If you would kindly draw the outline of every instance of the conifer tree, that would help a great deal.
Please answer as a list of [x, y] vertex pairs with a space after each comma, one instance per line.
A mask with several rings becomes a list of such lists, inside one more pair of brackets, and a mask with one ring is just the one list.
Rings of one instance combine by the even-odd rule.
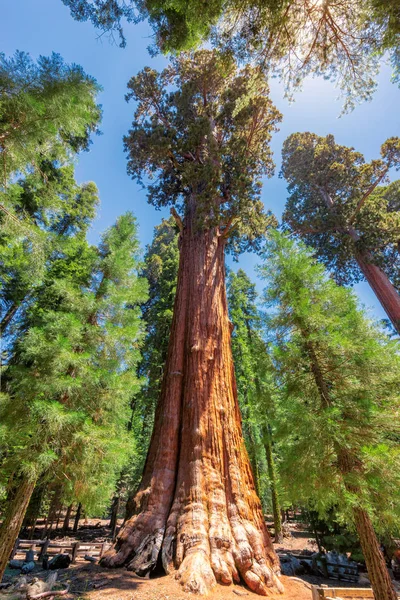
[[40, 171], [42, 161], [51, 160], [64, 161], [73, 154], [88, 147], [91, 132], [96, 131], [101, 115], [100, 107], [96, 103], [96, 96], [100, 88], [94, 79], [85, 74], [80, 65], [66, 65], [60, 55], [53, 53], [51, 57], [40, 56], [36, 64], [25, 52], [17, 52], [11, 59], [0, 53], [0, 91], [1, 95], [0, 142], [0, 179], [3, 190], [15, 174], [21, 172]]
[[379, 62], [384, 53], [388, 52], [392, 63], [395, 81], [399, 81], [400, 56], [399, 47], [400, 11], [397, 0], [349, 0], [342, 2], [331, 0], [247, 0], [209, 0], [205, 3], [197, 0], [90, 0], [63, 0], [74, 18], [80, 21], [90, 20], [96, 27], [105, 32], [117, 32], [124, 47], [125, 41], [122, 24], [125, 21], [136, 23], [142, 19], [148, 19], [154, 28], [157, 44], [165, 52], [183, 51], [195, 47], [211, 36], [214, 42], [235, 53], [237, 57], [258, 62], [259, 66], [283, 76], [290, 88], [297, 88], [307, 75], [320, 75], [338, 82], [344, 93], [347, 107], [353, 107], [356, 100], [370, 98], [375, 88]]
[[96, 186], [91, 182], [80, 185], [75, 182], [73, 165], [58, 167], [52, 162], [42, 163], [41, 174], [33, 173], [13, 184], [7, 190], [5, 206], [14, 219], [10, 219], [4, 213], [0, 215], [1, 230], [0, 235], [0, 245], [2, 260], [0, 267], [0, 302], [2, 317], [0, 324], [3, 340], [7, 344], [8, 336], [13, 337], [17, 334], [18, 324], [22, 323], [24, 314], [33, 300], [42, 283], [46, 268], [46, 263], [58, 250], [62, 251], [64, 240], [74, 235], [84, 238], [88, 226], [94, 216], [98, 199]]
[[152, 243], [147, 247], [143, 263], [142, 276], [146, 278], [149, 286], [149, 294], [148, 299], [142, 307], [142, 317], [146, 327], [146, 336], [144, 341], [141, 360], [138, 369], [139, 376], [143, 378], [144, 382], [143, 386], [133, 399], [132, 406], [132, 420], [131, 425], [137, 445], [140, 450], [137, 454], [135, 463], [125, 475], [130, 493], [127, 504], [126, 513], [127, 518], [132, 517], [133, 502], [137, 487], [140, 481], [153, 427], [155, 410], [161, 390], [162, 378], [168, 350], [168, 343], [171, 327], [179, 261], [178, 238], [178, 230], [173, 217], [169, 219], [163, 219], [160, 225], [155, 227]]
[[225, 247], [236, 253], [247, 248], [258, 248], [264, 232], [273, 219], [262, 210], [260, 177], [272, 173], [272, 163], [269, 142], [280, 116], [268, 97], [268, 86], [258, 70], [248, 67], [240, 71], [231, 59], [209, 50], [191, 55], [180, 55], [161, 74], [147, 68], [130, 80], [128, 99], [137, 100], [135, 120], [125, 142], [128, 159], [128, 171], [139, 183], [149, 179], [148, 200], [155, 206], [170, 206], [180, 229], [180, 258], [177, 287], [167, 359], [152, 437], [139, 490], [135, 497], [135, 513], [119, 534], [115, 547], [103, 557], [102, 564], [112, 567], [126, 565], [137, 573], [144, 574], [154, 569], [160, 557], [166, 573], [177, 569], [177, 575], [186, 590], [206, 593], [218, 582], [229, 584], [242, 578], [254, 591], [265, 595], [270, 587], [282, 587], [276, 576], [279, 565], [266, 529], [248, 458], [243, 442], [232, 360], [225, 286]]
[[[232, 347], [238, 391], [239, 402], [243, 419], [243, 426], [245, 439], [256, 480], [260, 482], [263, 473], [268, 472], [272, 508], [274, 520], [275, 542], [282, 542], [282, 526], [278, 490], [277, 471], [273, 453], [271, 427], [273, 407], [273, 385], [272, 376], [273, 370], [267, 348], [262, 336], [262, 320], [256, 305], [257, 294], [254, 285], [243, 270], [239, 269], [237, 273], [231, 272], [228, 278], [228, 300], [229, 312], [233, 327], [232, 340]], [[258, 492], [263, 496], [264, 490]]]
[[362, 155], [350, 148], [336, 144], [333, 136], [320, 137], [310, 133], [295, 133], [284, 142], [282, 172], [288, 183], [289, 196], [283, 217], [283, 221], [289, 229], [316, 249], [317, 255], [333, 272], [338, 282], [347, 284], [366, 279], [378, 298], [395, 328], [400, 332], [400, 296], [394, 285], [398, 282], [400, 261], [398, 247], [400, 220], [399, 206], [400, 198], [400, 181], [385, 185], [389, 168], [400, 169], [400, 138], [390, 138], [381, 147], [381, 159], [366, 163]]
[[[34, 289], [41, 284], [47, 257], [52, 250], [52, 244], [49, 240], [70, 226], [68, 220], [91, 219], [93, 215], [85, 212], [84, 203], [80, 199], [78, 203], [82, 216], [73, 211], [73, 197], [88, 195], [88, 207], [91, 203], [90, 196], [95, 192], [92, 184], [79, 186], [75, 183], [72, 167], [68, 167], [78, 152], [88, 148], [91, 133], [96, 131], [101, 115], [100, 107], [96, 103], [96, 96], [100, 88], [94, 79], [86, 75], [78, 65], [66, 65], [58, 54], [54, 54], [50, 57], [40, 57], [35, 64], [27, 53], [17, 52], [14, 57], [7, 59], [4, 54], [0, 54], [0, 89], [1, 97], [0, 120], [0, 239], [2, 259], [0, 278], [1, 329], [3, 336], [17, 318], [21, 319]], [[64, 210], [67, 221], [61, 219]]]
[[14, 491], [13, 501], [8, 504], [0, 534], [0, 572], [2, 576], [38, 477], [46, 476], [62, 484], [66, 480], [73, 485], [74, 498], [88, 506], [99, 506], [108, 500], [118, 474], [133, 448], [126, 426], [131, 395], [140, 385], [136, 372], [143, 332], [140, 317], [140, 305], [146, 298], [146, 283], [138, 274], [138, 245], [135, 219], [128, 212], [104, 235], [98, 251], [88, 245], [84, 237], [70, 236], [51, 259], [38, 297], [28, 310], [23, 327], [24, 334], [19, 336], [14, 345], [12, 357], [3, 374], [3, 394], [0, 406], [1, 422], [6, 425], [7, 452], [2, 465], [3, 474], [8, 476], [8, 488]]
[[333, 507], [345, 523], [353, 525], [358, 535], [376, 600], [395, 600], [396, 596], [374, 529], [388, 528], [398, 519], [400, 458], [398, 443], [400, 398], [398, 342], [391, 341], [359, 310], [354, 293], [336, 284], [326, 276], [323, 267], [314, 260], [309, 250], [274, 232], [271, 238], [265, 262], [259, 271], [267, 282], [265, 302], [274, 311], [269, 325], [275, 329], [276, 347], [274, 357], [281, 394], [277, 416], [283, 441], [281, 451], [283, 455], [281, 472], [285, 483], [297, 502], [311, 502], [321, 514]]

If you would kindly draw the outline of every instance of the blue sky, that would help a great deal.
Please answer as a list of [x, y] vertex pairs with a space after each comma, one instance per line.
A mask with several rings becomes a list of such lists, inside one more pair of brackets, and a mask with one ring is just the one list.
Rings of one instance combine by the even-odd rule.
[[[87, 73], [95, 77], [104, 89], [100, 97], [104, 113], [101, 129], [104, 134], [95, 138], [90, 151], [80, 156], [76, 171], [78, 181], [94, 180], [100, 191], [101, 207], [90, 236], [91, 241], [97, 241], [99, 233], [112, 224], [119, 214], [131, 209], [136, 215], [140, 226], [140, 238], [143, 245], [150, 242], [154, 227], [165, 213], [157, 211], [146, 203], [146, 192], [138, 187], [126, 174], [126, 161], [122, 146], [122, 137], [128, 130], [132, 121], [133, 105], [125, 102], [126, 85], [130, 77], [147, 65], [160, 70], [167, 62], [163, 56], [150, 57], [146, 48], [151, 42], [151, 31], [147, 24], [126, 26], [127, 47], [122, 49], [105, 37], [101, 38], [90, 23], [77, 23], [71, 17], [67, 8], [58, 0], [0, 0], [2, 19], [0, 23], [1, 51], [10, 56], [17, 49], [27, 51], [35, 58], [39, 55], [48, 55], [53, 51], [59, 52], [66, 61], [80, 64]], [[380, 146], [389, 136], [400, 135], [400, 90], [390, 83], [390, 69], [383, 67], [377, 92], [371, 102], [360, 105], [350, 114], [338, 118], [341, 108], [338, 92], [331, 83], [320, 79], [308, 79], [292, 105], [285, 100], [282, 86], [275, 79], [271, 83], [271, 96], [283, 115], [280, 131], [273, 137], [272, 146], [277, 166], [275, 177], [265, 181], [262, 198], [265, 204], [280, 218], [287, 196], [285, 182], [278, 178], [282, 142], [290, 134], [297, 131], [311, 131], [320, 135], [334, 134], [338, 143], [354, 147], [365, 155], [366, 159], [378, 158]], [[385, 316], [373, 293], [365, 283], [355, 287], [362, 302], [380, 319]], [[259, 259], [253, 255], [245, 254], [238, 263], [255, 279], [254, 268]]]

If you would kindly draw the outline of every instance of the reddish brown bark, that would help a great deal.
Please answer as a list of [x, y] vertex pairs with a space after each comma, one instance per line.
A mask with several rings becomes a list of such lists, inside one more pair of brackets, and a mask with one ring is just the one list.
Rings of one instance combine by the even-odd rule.
[[23, 522], [28, 505], [35, 487], [35, 481], [23, 480], [19, 483], [12, 501], [8, 503], [6, 512], [0, 530], [0, 583], [5, 570], [13, 548], [16, 541]]
[[397, 595], [394, 589], [388, 570], [369, 516], [367, 512], [356, 506], [353, 510], [355, 524], [366, 564], [368, 573], [374, 593], [375, 600], [397, 600]]
[[397, 332], [400, 334], [400, 297], [396, 289], [392, 284], [387, 276], [379, 267], [368, 260], [368, 256], [357, 253], [356, 258], [358, 264], [365, 278], [368, 282], [388, 316]]
[[160, 558], [166, 572], [175, 571], [185, 590], [206, 594], [217, 582], [227, 584], [243, 579], [252, 590], [266, 596], [268, 588], [283, 589], [278, 579], [279, 563], [266, 528], [242, 434], [230, 342], [230, 332], [225, 287], [224, 247], [226, 242], [216, 229], [197, 232], [187, 216], [181, 236], [179, 273], [169, 348], [160, 401], [157, 408], [152, 438], [141, 485], [135, 499], [135, 515], [127, 521], [117, 539], [115, 547], [103, 558], [102, 563], [109, 567], [124, 565], [142, 575], [153, 569]]

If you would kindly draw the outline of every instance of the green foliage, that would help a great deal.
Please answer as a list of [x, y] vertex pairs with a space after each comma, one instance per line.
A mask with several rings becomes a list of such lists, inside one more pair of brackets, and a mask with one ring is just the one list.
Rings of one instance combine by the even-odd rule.
[[129, 213], [120, 218], [103, 236], [98, 250], [90, 247], [83, 236], [64, 237], [63, 242], [49, 258], [43, 282], [27, 312], [22, 329], [12, 348], [12, 356], [3, 373], [3, 394], [0, 407], [1, 421], [5, 429], [5, 443], [7, 447], [2, 466], [3, 476], [12, 481], [20, 475], [35, 479], [58, 481], [64, 489], [64, 496], [84, 503], [87, 511], [103, 506], [109, 499], [120, 471], [134, 450], [132, 437], [127, 432], [131, 396], [141, 387], [136, 372], [143, 335], [140, 306], [147, 296], [146, 282], [138, 275], [139, 253], [135, 218]]
[[65, 160], [78, 151], [87, 148], [91, 132], [96, 131], [101, 115], [100, 107], [96, 103], [96, 96], [100, 89], [95, 80], [84, 73], [78, 65], [66, 65], [60, 55], [53, 53], [51, 57], [40, 57], [35, 64], [27, 53], [17, 52], [13, 58], [6, 58], [5, 54], [0, 54], [0, 172], [3, 187], [18, 172], [40, 171], [42, 161]]
[[179, 261], [178, 238], [175, 222], [171, 219], [162, 221], [160, 225], [155, 227], [153, 240], [146, 250], [142, 272], [142, 276], [146, 278], [149, 288], [148, 300], [142, 305], [142, 318], [146, 325], [146, 334], [142, 351], [142, 358], [138, 366], [138, 374], [144, 381], [142, 389], [135, 396], [132, 403], [132, 428], [137, 445], [136, 459], [129, 475], [128, 487], [132, 490], [136, 488], [142, 473], [153, 427], [155, 409], [160, 395], [165, 362], [167, 358], [169, 336], [171, 327]]
[[122, 27], [123, 19], [135, 22], [147, 18], [153, 26], [157, 45], [165, 52], [185, 51], [195, 47], [211, 36], [216, 45], [221, 45], [243, 60], [256, 61], [262, 68], [279, 75], [286, 81], [289, 92], [300, 85], [307, 75], [319, 75], [337, 82], [346, 96], [345, 108], [353, 108], [355, 101], [370, 98], [376, 86], [376, 77], [382, 55], [388, 51], [393, 65], [395, 81], [399, 76], [400, 54], [400, 10], [397, 0], [352, 0], [344, 2], [329, 0], [210, 0], [206, 2], [199, 0], [63, 0], [74, 18], [81, 21], [89, 20], [102, 31], [119, 33], [122, 47], [125, 43]]
[[268, 477], [268, 467], [266, 457], [266, 439], [268, 427], [272, 420], [273, 408], [273, 383], [272, 379], [273, 369], [266, 345], [262, 337], [262, 321], [256, 304], [257, 298], [255, 286], [243, 270], [239, 269], [237, 273], [230, 272], [228, 278], [228, 302], [230, 318], [233, 326], [232, 339], [232, 349], [234, 361], [239, 403], [242, 416], [244, 437], [255, 477], [259, 495], [265, 507], [271, 508], [271, 495], [270, 490], [271, 482]]
[[269, 140], [280, 119], [280, 115], [269, 98], [269, 90], [265, 79], [256, 69], [249, 67], [239, 70], [231, 59], [218, 53], [204, 50], [193, 54], [183, 54], [172, 61], [170, 66], [161, 73], [146, 68], [130, 80], [127, 98], [137, 102], [133, 126], [125, 140], [125, 148], [128, 155], [128, 172], [138, 182], [147, 185], [149, 202], [157, 207], [172, 205], [186, 213], [189, 200], [196, 205], [197, 226], [205, 228], [217, 226], [229, 229], [235, 223], [229, 246], [234, 253], [258, 245], [261, 236], [273, 220], [271, 214], [265, 214], [260, 198], [262, 177], [271, 174], [273, 169]]
[[400, 457], [399, 448], [399, 343], [390, 340], [359, 310], [354, 294], [348, 289], [338, 286], [326, 276], [323, 267], [313, 259], [309, 250], [274, 231], [271, 237], [260, 274], [267, 282], [264, 299], [271, 312], [269, 326], [275, 333], [276, 346], [273, 357], [276, 370], [276, 383], [280, 391], [276, 418], [279, 425], [281, 462], [280, 474], [292, 502], [312, 505], [322, 516], [333, 507], [344, 523], [352, 523], [352, 508], [357, 505], [368, 511], [378, 531], [396, 531], [398, 522]]
[[[0, 250], [2, 257], [0, 268], [0, 305], [3, 316], [2, 330], [5, 349], [9, 339], [16, 335], [18, 328], [22, 323], [25, 312], [40, 291], [49, 260], [53, 261], [51, 269], [55, 276], [60, 278], [62, 274], [54, 272], [57, 263], [59, 269], [66, 269], [68, 265], [60, 260], [54, 262], [59, 252], [62, 257], [64, 245], [82, 244], [98, 203], [98, 193], [95, 184], [90, 183], [79, 185], [75, 182], [73, 166], [56, 167], [54, 163], [43, 163], [41, 175], [35, 172], [11, 185], [4, 194], [4, 206], [13, 218], [1, 213]], [[75, 260], [68, 268], [82, 269], [82, 264]], [[14, 312], [14, 316], [7, 323], [7, 316]]]
[[333, 273], [339, 283], [351, 284], [362, 280], [363, 276], [355, 258], [357, 252], [368, 253], [371, 259], [385, 272], [395, 285], [399, 286], [399, 261], [398, 242], [400, 230], [400, 181], [385, 185], [378, 185], [387, 182], [387, 173], [390, 168], [400, 169], [400, 138], [391, 138], [382, 145], [381, 152], [382, 158], [366, 163], [363, 156], [352, 148], [338, 145], [332, 135], [321, 137], [311, 133], [296, 133], [288, 137], [283, 146], [282, 174], [288, 182], [289, 196], [283, 217], [284, 225], [297, 236], [316, 249], [316, 254]]

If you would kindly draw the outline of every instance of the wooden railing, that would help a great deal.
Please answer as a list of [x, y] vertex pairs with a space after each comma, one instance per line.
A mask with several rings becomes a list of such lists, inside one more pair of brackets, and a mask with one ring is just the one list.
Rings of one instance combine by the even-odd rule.
[[67, 553], [71, 555], [73, 563], [82, 558], [87, 554], [99, 560], [110, 546], [107, 542], [100, 543], [90, 542], [70, 541], [60, 542], [48, 540], [26, 540], [17, 538], [10, 559], [19, 558], [24, 558], [27, 551], [32, 549], [35, 557], [34, 560], [40, 561], [45, 554], [51, 558], [57, 554]]

